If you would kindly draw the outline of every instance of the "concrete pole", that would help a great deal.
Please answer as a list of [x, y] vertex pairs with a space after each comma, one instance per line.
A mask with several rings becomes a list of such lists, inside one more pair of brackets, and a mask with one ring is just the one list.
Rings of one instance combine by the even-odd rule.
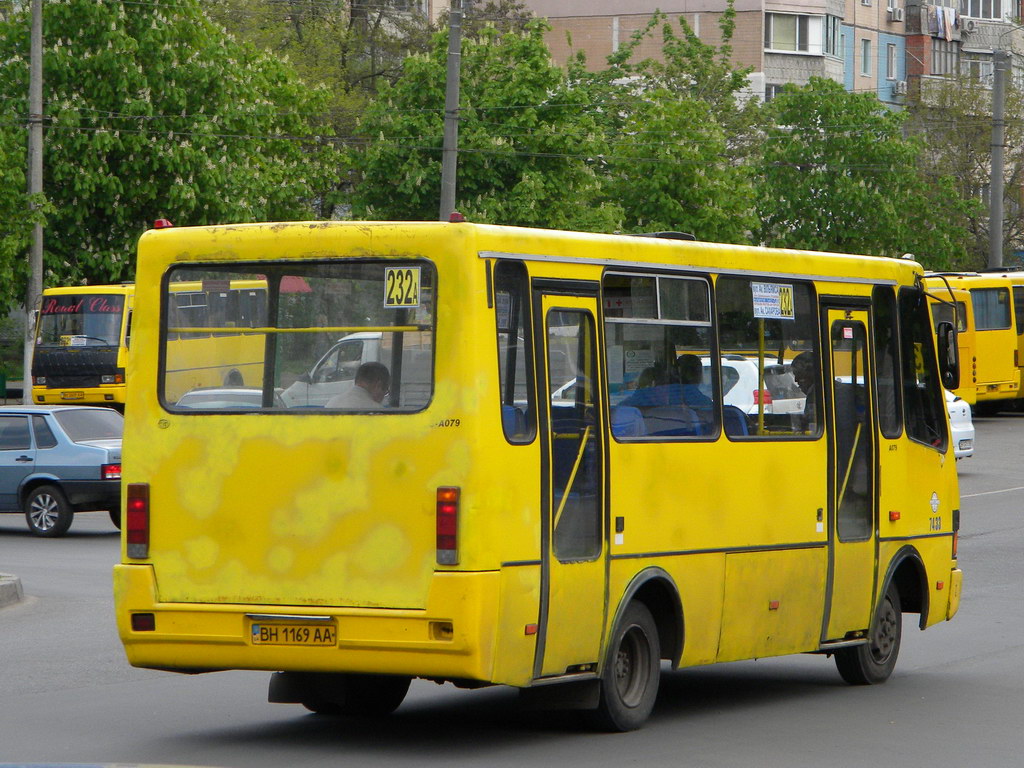
[[1003, 267], [1004, 169], [1005, 122], [1005, 76], [1010, 67], [1010, 54], [1006, 51], [998, 50], [993, 52], [992, 132], [991, 147], [991, 157], [989, 241], [988, 267], [997, 269]]
[[461, 61], [461, 28], [463, 12], [462, 4], [464, 0], [452, 0], [449, 19], [449, 43], [447, 61], [446, 90], [444, 124], [439, 221], [447, 221], [455, 208], [458, 143], [458, 117]]
[[[37, 202], [43, 191], [43, 139], [42, 0], [32, 0], [31, 13], [29, 105], [29, 173], [29, 194], [34, 197], [30, 206], [33, 211], [39, 207]], [[24, 341], [23, 403], [31, 403], [31, 373], [34, 343], [35, 327], [33, 310], [39, 307], [42, 290], [43, 256], [43, 225], [37, 222], [33, 227], [29, 264], [29, 278], [25, 302], [27, 316]]]

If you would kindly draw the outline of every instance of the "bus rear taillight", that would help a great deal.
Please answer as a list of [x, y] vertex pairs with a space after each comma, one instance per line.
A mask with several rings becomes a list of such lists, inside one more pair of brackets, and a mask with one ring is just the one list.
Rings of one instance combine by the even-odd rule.
[[147, 558], [149, 546], [149, 487], [147, 483], [130, 483], [127, 485], [126, 528], [127, 556], [133, 558]]
[[456, 487], [439, 487], [436, 492], [436, 560], [439, 565], [458, 565], [458, 518], [460, 490]]

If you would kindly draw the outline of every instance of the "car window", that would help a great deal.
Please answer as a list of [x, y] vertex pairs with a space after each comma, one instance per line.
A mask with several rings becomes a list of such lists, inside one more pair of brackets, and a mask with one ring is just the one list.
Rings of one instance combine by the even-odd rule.
[[52, 448], [57, 445], [57, 440], [46, 421], [45, 417], [41, 415], [33, 415], [32, 420], [33, 431], [35, 435], [36, 447], [41, 449]]
[[123, 432], [123, 418], [120, 413], [111, 409], [97, 408], [93, 409], [78, 409], [63, 411], [55, 411], [54, 416], [70, 440], [77, 442], [100, 439], [114, 438], [121, 439]]
[[28, 419], [25, 415], [2, 415], [0, 419], [0, 450], [25, 450], [31, 447]]

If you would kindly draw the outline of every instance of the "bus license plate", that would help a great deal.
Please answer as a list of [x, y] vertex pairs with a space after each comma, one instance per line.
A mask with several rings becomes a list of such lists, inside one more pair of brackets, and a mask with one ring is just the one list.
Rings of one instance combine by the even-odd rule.
[[337, 641], [336, 627], [329, 625], [285, 624], [273, 623], [275, 624], [252, 624], [251, 629], [252, 644], [277, 645], [320, 646], [335, 646]]
[[64, 391], [66, 392], [61, 392], [61, 398], [64, 400], [79, 400], [84, 399], [84, 391], [78, 391], [68, 392]]

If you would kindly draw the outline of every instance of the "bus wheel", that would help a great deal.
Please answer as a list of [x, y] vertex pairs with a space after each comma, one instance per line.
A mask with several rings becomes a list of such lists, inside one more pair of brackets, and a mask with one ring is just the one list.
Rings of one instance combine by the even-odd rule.
[[606, 730], [619, 731], [635, 730], [645, 722], [653, 709], [659, 684], [660, 666], [660, 650], [656, 624], [648, 608], [642, 603], [632, 602], [626, 610], [612, 635], [609, 654], [601, 678], [601, 694], [596, 714], [599, 725]]
[[402, 703], [410, 686], [411, 677], [379, 675], [346, 674], [339, 675], [337, 681], [332, 683], [330, 695], [326, 697], [315, 696], [301, 700], [302, 705], [314, 713], [327, 715], [342, 715], [368, 717], [380, 717], [388, 715], [395, 711]]
[[900, 648], [902, 632], [902, 615], [899, 594], [894, 584], [890, 584], [879, 606], [868, 643], [838, 650], [835, 655], [838, 672], [848, 684], [861, 685], [882, 683], [889, 678], [895, 666]]
[[24, 508], [27, 524], [32, 534], [43, 537], [60, 537], [66, 533], [72, 522], [74, 513], [72, 508], [61, 490], [55, 486], [43, 485], [32, 490], [26, 499]]

